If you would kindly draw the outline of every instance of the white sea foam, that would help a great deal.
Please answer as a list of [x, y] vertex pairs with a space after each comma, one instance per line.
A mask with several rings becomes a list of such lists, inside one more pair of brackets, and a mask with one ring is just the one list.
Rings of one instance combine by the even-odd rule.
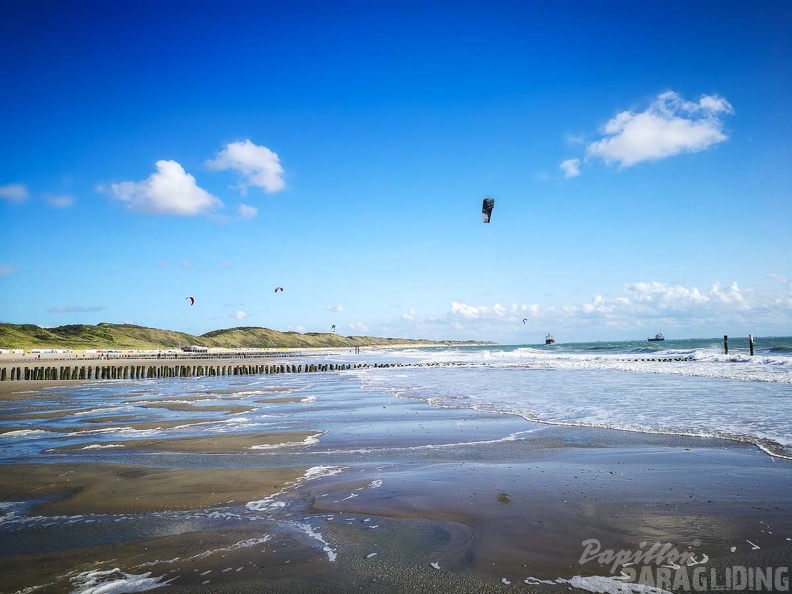
[[328, 542], [323, 538], [322, 534], [314, 530], [314, 529], [310, 524], [302, 523], [296, 525], [312, 538], [316, 540], [323, 545], [322, 550], [327, 554], [329, 562], [335, 562], [337, 555], [336, 551], [330, 547]]
[[575, 576], [569, 579], [559, 578], [555, 580], [547, 580], [531, 577], [524, 579], [524, 583], [530, 585], [560, 585], [567, 584], [577, 589], [600, 594], [673, 594], [670, 592], [660, 588], [648, 585], [625, 582], [615, 577], [609, 576]]
[[288, 483], [275, 493], [262, 499], [254, 501], [248, 502], [245, 507], [252, 511], [265, 511], [277, 508], [285, 507], [285, 502], [277, 500], [287, 492], [294, 489], [305, 482], [337, 474], [343, 471], [347, 467], [329, 466], [315, 466], [306, 470], [303, 476], [292, 482]]
[[111, 570], [99, 571], [99, 570], [83, 572], [71, 578], [74, 588], [72, 594], [123, 594], [151, 590], [168, 584], [170, 580], [164, 580], [160, 577], [150, 577], [151, 573], [136, 575], [126, 573], [117, 568]]
[[12, 438], [25, 437], [50, 433], [50, 432], [45, 430], [31, 429], [24, 429], [22, 430], [17, 430], [1, 433], [0, 434], [0, 438]]
[[317, 433], [307, 436], [303, 441], [295, 442], [286, 442], [274, 444], [264, 444], [251, 446], [247, 449], [258, 450], [269, 450], [292, 447], [309, 445], [314, 445], [318, 443], [322, 433]]
[[188, 560], [198, 560], [207, 558], [216, 554], [233, 551], [263, 544], [271, 540], [271, 535], [266, 534], [259, 538], [248, 539], [243, 541], [238, 542], [226, 547], [222, 547], [203, 552], [188, 558]]

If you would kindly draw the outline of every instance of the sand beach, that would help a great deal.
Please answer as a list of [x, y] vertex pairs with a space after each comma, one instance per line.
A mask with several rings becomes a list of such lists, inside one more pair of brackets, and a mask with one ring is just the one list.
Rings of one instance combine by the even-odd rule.
[[[721, 575], [728, 567], [787, 567], [792, 556], [792, 462], [735, 440], [534, 423], [520, 416], [470, 408], [440, 406], [367, 387], [345, 372], [330, 373], [75, 382], [0, 382], [0, 418], [3, 459], [0, 468], [0, 572], [4, 577], [0, 592], [92, 592], [100, 586], [126, 591], [195, 592], [525, 592], [614, 591], [630, 564], [615, 567], [611, 557], [583, 554], [594, 541], [602, 550], [644, 552], [656, 544], [688, 556], [680, 566], [691, 574], [698, 564]], [[695, 591], [683, 585], [651, 583], [632, 591]], [[643, 559], [651, 577], [670, 563]]]

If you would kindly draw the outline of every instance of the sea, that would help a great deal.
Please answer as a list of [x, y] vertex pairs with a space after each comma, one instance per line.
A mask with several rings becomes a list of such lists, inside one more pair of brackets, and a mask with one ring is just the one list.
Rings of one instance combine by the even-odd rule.
[[792, 458], [792, 337], [754, 338], [753, 355], [747, 338], [728, 338], [727, 353], [722, 338], [666, 340], [661, 342], [625, 341], [538, 345], [485, 346], [377, 351], [364, 354], [372, 361], [408, 362], [420, 365], [393, 372], [387, 369], [363, 369], [354, 373], [365, 388], [388, 391], [398, 397], [420, 399], [434, 406], [467, 408], [515, 415], [543, 423], [692, 436], [724, 438], [755, 444], [771, 455]]

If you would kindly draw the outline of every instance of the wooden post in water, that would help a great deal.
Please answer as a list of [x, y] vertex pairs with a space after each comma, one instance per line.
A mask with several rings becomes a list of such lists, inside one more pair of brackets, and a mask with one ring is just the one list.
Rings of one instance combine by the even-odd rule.
[[728, 336], [726, 335], [724, 335], [723, 344], [724, 342], [724, 354], [728, 354]]
[[753, 335], [749, 333], [749, 346], [750, 356], [754, 356], [754, 344]]

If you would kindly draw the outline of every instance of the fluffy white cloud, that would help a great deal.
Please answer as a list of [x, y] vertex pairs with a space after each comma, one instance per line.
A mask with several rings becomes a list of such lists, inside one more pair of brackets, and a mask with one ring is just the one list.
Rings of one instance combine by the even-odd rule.
[[207, 161], [206, 165], [212, 170], [217, 171], [230, 169], [242, 176], [243, 180], [240, 186], [244, 194], [248, 186], [260, 187], [267, 192], [275, 192], [285, 189], [285, 184], [283, 177], [284, 171], [277, 154], [266, 147], [256, 145], [249, 140], [229, 144], [214, 159]]
[[670, 90], [659, 95], [649, 108], [639, 113], [625, 111], [618, 114], [605, 125], [603, 138], [588, 145], [586, 153], [587, 158], [600, 158], [609, 163], [616, 162], [622, 167], [628, 167], [644, 161], [658, 160], [687, 152], [699, 152], [728, 138], [723, 131], [722, 115], [734, 113], [732, 107], [723, 97], [704, 95], [696, 102], [683, 100], [680, 95]]
[[566, 160], [561, 163], [560, 167], [564, 172], [566, 178], [576, 177], [580, 175], [580, 159], [575, 158]]
[[29, 194], [25, 184], [8, 184], [6, 185], [0, 186], [0, 199], [4, 199], [16, 203], [23, 202], [29, 198]]
[[401, 319], [404, 320], [409, 321], [413, 321], [415, 318], [415, 312], [414, 308], [409, 308], [411, 309], [407, 312], [401, 315]]
[[241, 310], [236, 310], [232, 316], [233, 317], [238, 320], [242, 320], [248, 317], [250, 315], [246, 312]]
[[479, 307], [467, 305], [452, 301], [451, 304], [451, 314], [460, 316], [469, 319], [475, 319], [480, 317], [487, 311], [487, 307]]
[[326, 308], [327, 311], [336, 312], [334, 313], [339, 313], [344, 311], [344, 307], [343, 306], [339, 304], [340, 305], [328, 305]]
[[698, 288], [688, 288], [678, 285], [668, 286], [658, 282], [639, 283], [629, 283], [625, 285], [625, 290], [629, 293], [631, 298], [627, 302], [636, 303], [648, 303], [653, 302], [657, 304], [661, 307], [665, 307], [696, 303], [700, 304], [708, 302], [710, 298], [706, 295], [702, 294]]
[[111, 185], [111, 190], [115, 197], [126, 203], [130, 210], [144, 213], [189, 216], [210, 212], [223, 205], [220, 200], [197, 185], [194, 177], [186, 172], [178, 162], [170, 160], [161, 160], [156, 163], [157, 171], [145, 180], [138, 182], [127, 181]]

